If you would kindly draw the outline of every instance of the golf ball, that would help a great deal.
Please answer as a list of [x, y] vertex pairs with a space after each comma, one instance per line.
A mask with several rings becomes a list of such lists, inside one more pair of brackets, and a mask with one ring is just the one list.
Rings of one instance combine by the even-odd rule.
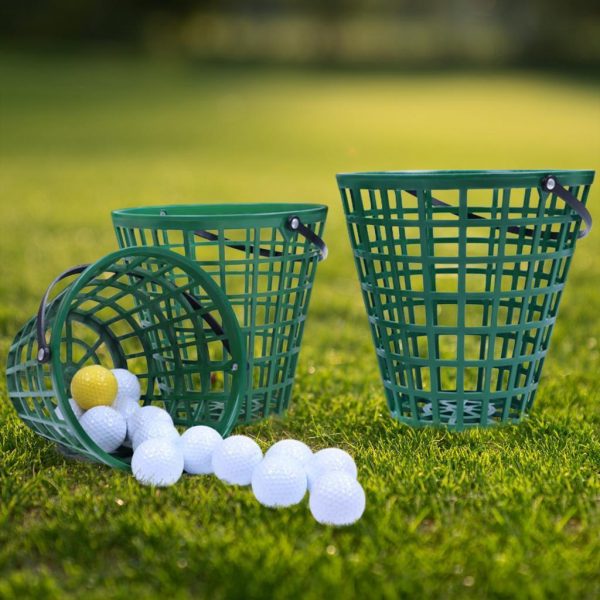
[[157, 406], [151, 405], [141, 407], [128, 418], [128, 428], [129, 436], [133, 439], [136, 429], [141, 426], [148, 423], [161, 421], [173, 425], [173, 421], [170, 415], [163, 409]]
[[111, 406], [116, 398], [117, 392], [117, 380], [111, 371], [99, 365], [90, 365], [83, 368], [76, 372], [71, 382], [70, 388], [72, 397], [83, 410], [90, 409], [95, 406]]
[[113, 452], [123, 444], [127, 431], [126, 422], [122, 415], [112, 408], [108, 406], [97, 406], [88, 410], [84, 413], [79, 421], [82, 427], [91, 439], [103, 450], [108, 453]]
[[299, 503], [305, 495], [307, 488], [307, 480], [304, 468], [300, 462], [288, 456], [265, 457], [254, 469], [252, 476], [252, 490], [257, 500], [263, 505], [270, 507], [286, 507]]
[[125, 400], [134, 400], [135, 402], [139, 402], [141, 395], [141, 387], [138, 378], [132, 373], [126, 369], [112, 369], [112, 372], [116, 379], [118, 388], [115, 403], [124, 401]]
[[301, 441], [293, 439], [286, 439], [277, 442], [269, 448], [265, 454], [265, 458], [285, 456], [293, 458], [304, 465], [312, 458], [313, 454], [311, 449]]
[[[79, 420], [84, 413], [84, 410], [75, 402], [73, 398], [69, 398], [68, 401], [72, 410], [78, 420]], [[59, 406], [57, 406], [55, 410], [55, 414], [57, 418], [61, 420], [66, 420]]]
[[212, 463], [212, 456], [215, 449], [223, 440], [221, 435], [215, 430], [206, 426], [195, 426], [186, 430], [181, 436], [181, 448], [183, 452], [184, 460], [184, 469], [187, 473], [194, 474], [209, 474], [213, 472]]
[[314, 483], [310, 493], [309, 506], [311, 512], [316, 521], [323, 524], [340, 526], [349, 525], [357, 521], [363, 514], [366, 502], [364, 490], [354, 477], [342, 471], [332, 471], [319, 477]]
[[215, 474], [218, 478], [230, 484], [247, 485], [251, 483], [253, 469], [262, 459], [262, 452], [258, 444], [248, 437], [240, 435], [236, 435], [228, 438], [215, 448], [212, 458], [212, 467]]
[[356, 479], [357, 475], [357, 469], [353, 458], [346, 452], [338, 448], [327, 448], [316, 452], [306, 465], [306, 469], [308, 480], [308, 489], [311, 490], [313, 484], [319, 477], [325, 473], [333, 471], [341, 471], [346, 473]]
[[169, 486], [177, 482], [183, 473], [183, 453], [179, 447], [166, 439], [149, 439], [140, 445], [134, 452], [131, 463], [132, 472], [137, 480], [144, 485]]
[[137, 401], [130, 399], [126, 398], [122, 399], [117, 398], [112, 406], [118, 412], [127, 420], [136, 412], [141, 408]]
[[179, 444], [180, 438], [178, 431], [173, 425], [173, 424], [166, 421], [154, 421], [141, 424], [133, 433], [132, 442], [132, 446], [135, 451], [141, 444], [150, 439], [166, 439], [176, 444]]

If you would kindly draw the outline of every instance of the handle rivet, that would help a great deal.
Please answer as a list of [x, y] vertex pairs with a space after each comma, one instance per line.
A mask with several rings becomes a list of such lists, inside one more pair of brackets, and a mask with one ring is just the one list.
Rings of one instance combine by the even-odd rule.
[[237, 363], [233, 363], [231, 369], [234, 373], [235, 372], [238, 370], [238, 365]]
[[545, 186], [547, 190], [552, 191], [556, 186], [556, 180], [552, 177], [548, 177], [545, 182]]
[[38, 350], [37, 357], [38, 362], [44, 362], [47, 358], [47, 349], [45, 348], [41, 348]]
[[290, 227], [292, 230], [296, 230], [299, 228], [300, 222], [299, 218], [297, 217], [291, 217], [289, 223]]
[[163, 209], [161, 209], [159, 213], [160, 216], [165, 216], [167, 215], [167, 211]]

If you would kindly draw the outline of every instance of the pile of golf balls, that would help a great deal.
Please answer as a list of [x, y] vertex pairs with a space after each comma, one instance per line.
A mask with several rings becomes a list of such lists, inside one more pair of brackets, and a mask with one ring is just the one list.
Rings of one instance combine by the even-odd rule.
[[[297, 505], [309, 491], [309, 510], [319, 523], [337, 526], [351, 525], [361, 517], [365, 508], [365, 492], [358, 482], [356, 463], [347, 452], [338, 448], [326, 448], [315, 453], [303, 442], [291, 439], [281, 440], [270, 447], [264, 455], [259, 445], [248, 436], [236, 435], [223, 439], [218, 432], [208, 426], [193, 426], [180, 435], [169, 413], [154, 405], [140, 406], [141, 389], [138, 378], [127, 369], [108, 369], [96, 365], [79, 370], [75, 375], [71, 387], [70, 409], [90, 438], [105, 452], [113, 452], [123, 445], [133, 448], [131, 466], [134, 477], [143, 485], [168, 486], [175, 484], [185, 472], [191, 475], [215, 474], [221, 481], [231, 485], [250, 486], [258, 502], [267, 507], [278, 508]], [[55, 414], [62, 419], [66, 419], [58, 406]]]
[[[141, 387], [138, 378], [126, 369], [108, 369], [99, 365], [92, 365], [81, 368], [73, 377], [70, 388], [71, 396], [68, 401], [71, 412], [95, 444], [104, 451], [110, 453], [114, 452], [123, 445], [131, 445], [130, 419], [140, 408]], [[55, 410], [56, 417], [62, 420], [67, 420], [65, 413], [58, 405]]]
[[346, 452], [338, 448], [327, 448], [314, 453], [305, 443], [291, 439], [279, 441], [269, 448], [264, 457], [257, 443], [245, 436], [237, 435], [230, 437], [215, 445], [212, 456], [212, 470], [217, 477], [228, 484], [251, 485], [255, 497], [263, 505], [275, 508], [292, 506], [302, 501], [308, 489], [310, 496], [309, 506], [312, 514], [317, 521], [324, 524], [340, 526], [353, 524], [362, 516], [365, 508], [365, 492], [357, 480], [357, 470], [353, 458]]

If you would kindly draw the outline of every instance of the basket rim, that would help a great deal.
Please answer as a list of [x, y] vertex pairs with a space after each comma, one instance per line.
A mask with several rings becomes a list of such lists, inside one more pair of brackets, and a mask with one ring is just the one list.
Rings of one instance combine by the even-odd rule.
[[153, 205], [120, 209], [111, 212], [114, 225], [126, 225], [136, 227], [142, 225], [152, 227], [162, 228], [166, 225], [185, 225], [196, 227], [200, 223], [229, 225], [234, 228], [241, 225], [248, 226], [279, 225], [289, 217], [293, 215], [301, 216], [304, 221], [311, 223], [322, 219], [326, 216], [328, 208], [325, 204], [307, 203], [208, 203], [159, 205]]
[[538, 186], [542, 178], [548, 175], [554, 175], [567, 185], [573, 185], [592, 184], [596, 172], [590, 169], [584, 170], [546, 169], [519, 170], [409, 170], [387, 171], [370, 171], [338, 173], [336, 177], [339, 186], [350, 186], [376, 184], [383, 185], [391, 185], [396, 184], [402, 188], [406, 186], [430, 189], [435, 188], [446, 189], [460, 186], [480, 188], [513, 187], [534, 187]]

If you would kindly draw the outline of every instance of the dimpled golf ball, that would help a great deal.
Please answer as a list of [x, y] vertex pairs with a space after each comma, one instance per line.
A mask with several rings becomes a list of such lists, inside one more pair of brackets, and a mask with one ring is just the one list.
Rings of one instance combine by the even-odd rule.
[[137, 428], [145, 424], [152, 422], [166, 422], [173, 425], [173, 421], [170, 415], [163, 409], [157, 406], [151, 405], [141, 407], [128, 418], [128, 429], [129, 435], [133, 440], [133, 437]]
[[126, 422], [122, 415], [112, 408], [108, 406], [97, 406], [88, 410], [84, 413], [79, 421], [82, 427], [91, 439], [103, 450], [108, 453], [113, 452], [123, 444], [127, 431]]
[[240, 435], [236, 435], [228, 438], [215, 448], [212, 458], [212, 465], [215, 475], [226, 483], [238, 485], [249, 485], [251, 482], [253, 469], [262, 459], [262, 452], [258, 444], [248, 437]]
[[252, 476], [252, 490], [257, 500], [263, 505], [270, 507], [287, 507], [299, 503], [305, 495], [307, 488], [307, 480], [304, 468], [300, 462], [289, 456], [271, 456], [264, 459], [255, 467]]
[[141, 387], [138, 378], [132, 373], [126, 369], [112, 369], [112, 372], [116, 379], [118, 388], [115, 402], [122, 402], [125, 400], [132, 400], [136, 402], [139, 402], [141, 395]]
[[116, 400], [113, 404], [113, 408], [122, 415], [125, 419], [127, 423], [127, 433], [124, 445], [128, 447], [132, 447], [132, 439], [129, 432], [129, 426], [130, 420], [134, 413], [138, 411], [141, 408], [137, 401], [126, 399], [122, 401]]
[[154, 438], [146, 441], [137, 447], [133, 454], [131, 466], [133, 474], [138, 481], [144, 485], [169, 486], [177, 482], [183, 473], [183, 454], [179, 446], [166, 439], [158, 439]]
[[127, 421], [136, 412], [141, 408], [138, 402], [132, 399], [127, 398], [121, 399], [117, 398], [113, 404], [112, 407], [120, 413]]
[[216, 447], [223, 442], [222, 436], [215, 430], [206, 426], [195, 426], [186, 430], [181, 436], [181, 447], [184, 458], [184, 470], [190, 474], [209, 474], [213, 473], [212, 462], [213, 453]]
[[321, 524], [340, 526], [349, 525], [357, 521], [363, 514], [366, 502], [364, 490], [354, 477], [342, 471], [331, 471], [320, 476], [314, 483], [310, 492], [309, 507], [314, 518]]
[[318, 477], [327, 472], [334, 471], [341, 471], [346, 473], [356, 479], [357, 475], [357, 469], [353, 458], [346, 452], [338, 448], [326, 448], [315, 453], [305, 466], [308, 479], [308, 489], [311, 490], [314, 482]]
[[71, 395], [73, 398], [82, 409], [86, 410], [96, 406], [111, 406], [116, 398], [117, 392], [117, 380], [111, 371], [99, 365], [93, 365], [84, 367], [75, 373], [70, 385]]
[[[69, 398], [68, 401], [71, 408], [77, 419], [80, 419], [83, 414], [84, 414], [84, 410], [75, 402], [73, 398]], [[55, 413], [56, 417], [62, 420], [66, 420], [59, 406], [56, 407]]]
[[298, 440], [290, 439], [286, 439], [277, 442], [269, 448], [265, 454], [265, 458], [288, 456], [295, 459], [303, 465], [306, 465], [308, 461], [312, 458], [313, 454], [312, 450], [305, 444]]
[[180, 438], [178, 431], [173, 425], [173, 424], [166, 421], [153, 421], [144, 423], [137, 428], [134, 433], [132, 439], [132, 446], [135, 451], [141, 444], [150, 439], [166, 439], [175, 444], [179, 444]]

